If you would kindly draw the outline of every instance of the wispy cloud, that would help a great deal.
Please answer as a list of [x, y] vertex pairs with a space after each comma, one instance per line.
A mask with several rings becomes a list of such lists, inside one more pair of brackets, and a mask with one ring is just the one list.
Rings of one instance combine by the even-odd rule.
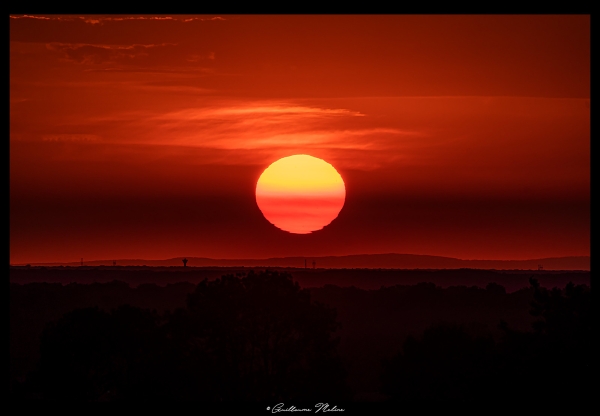
[[91, 134], [50, 134], [42, 136], [42, 141], [51, 142], [97, 142], [101, 141], [100, 136]]
[[189, 54], [186, 60], [189, 62], [200, 62], [206, 60], [206, 59], [215, 61], [214, 60], [216, 59], [215, 52], [210, 52], [206, 54], [199, 54], [195, 53], [193, 54]]
[[[143, 144], [178, 146], [237, 152], [251, 151], [258, 160], [264, 158], [268, 159], [280, 154], [315, 152], [343, 160], [347, 167], [372, 168], [395, 157], [389, 150], [411, 145], [423, 133], [393, 128], [379, 127], [369, 120], [362, 112], [341, 108], [326, 108], [280, 102], [253, 102], [249, 103], [223, 103], [205, 108], [189, 108], [161, 114], [130, 114], [130, 122], [121, 119]], [[372, 157], [366, 164], [359, 161], [366, 157], [365, 151]]]
[[320, 118], [334, 116], [350, 116], [355, 117], [365, 115], [359, 112], [345, 109], [332, 109], [297, 105], [282, 103], [253, 103], [255, 104], [237, 105], [203, 109], [186, 109], [161, 115], [156, 117], [157, 119], [174, 120], [202, 120], [224, 118], [240, 121], [248, 120], [249, 115], [255, 120], [284, 121], [281, 119], [287, 116], [298, 117], [313, 117]]
[[202, 21], [223, 21], [227, 19], [219, 16], [211, 17], [201, 17], [193, 16], [195, 17], [175, 16], [127, 16], [125, 17], [79, 17], [87, 23], [96, 24], [109, 21], [118, 21], [139, 20], [162, 21], [181, 21], [185, 22]]
[[152, 44], [116, 45], [98, 44], [66, 43], [58, 43], [54, 42], [46, 45], [47, 49], [62, 53], [64, 58], [73, 62], [91, 64], [97, 64], [109, 62], [114, 62], [125, 59], [133, 59], [148, 55], [148, 49], [175, 45], [170, 43]]
[[59, 20], [59, 18], [48, 17], [44, 16], [22, 15], [18, 16], [17, 16], [11, 15], [10, 18], [15, 19], [28, 19], [47, 20]]
[[109, 16], [89, 15], [85, 16], [67, 15], [42, 16], [36, 15], [11, 15], [10, 19], [31, 19], [53, 21], [75, 21], [80, 20], [88, 24], [95, 25], [100, 25], [106, 22], [112, 22], [136, 20], [151, 21], [179, 21], [183, 22], [206, 21], [223, 21], [228, 19], [218, 16], [209, 17], [205, 16], [152, 16], [148, 15], [140, 16]]

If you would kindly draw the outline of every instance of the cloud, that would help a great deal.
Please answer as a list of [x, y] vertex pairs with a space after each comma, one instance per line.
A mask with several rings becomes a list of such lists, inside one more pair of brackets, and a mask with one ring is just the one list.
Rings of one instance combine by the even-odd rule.
[[46, 16], [24, 15], [11, 15], [10, 19], [31, 19], [51, 21], [75, 21], [80, 20], [88, 24], [95, 25], [100, 25], [106, 22], [114, 22], [135, 20], [150, 21], [179, 21], [183, 22], [206, 21], [225, 21], [225, 18], [218, 16], [209, 17], [205, 16], [121, 16], [102, 16], [98, 15], [86, 16], [66, 16], [54, 15]]
[[42, 16], [23, 15], [21, 16], [12, 16], [11, 14], [10, 18], [15, 19], [24, 19], [22, 18], [29, 19], [48, 20], [58, 20], [55, 18], [48, 17]]
[[65, 59], [78, 63], [91, 64], [99, 64], [109, 62], [115, 62], [125, 60], [131, 60], [141, 57], [148, 56], [148, 49], [170, 46], [175, 45], [170, 43], [152, 44], [114, 45], [99, 44], [63, 43], [54, 42], [46, 45], [47, 49], [62, 53]]
[[[310, 152], [334, 160], [341, 160], [346, 167], [369, 169], [398, 159], [398, 149], [409, 149], [424, 133], [380, 126], [360, 112], [342, 108], [327, 108], [281, 102], [222, 102], [206, 108], [188, 108], [161, 114], [131, 114], [129, 122], [122, 120], [131, 132], [130, 137], [139, 143], [194, 148], [236, 153], [235, 160], [240, 161], [240, 153], [250, 151], [256, 163], [273, 158], [273, 155], [285, 155]], [[360, 162], [368, 159], [368, 163]]]
[[181, 21], [185, 22], [200, 21], [223, 21], [227, 19], [219, 16], [211, 17], [196, 17], [168, 16], [126, 16], [122, 17], [79, 17], [87, 23], [93, 24], [97, 24], [109, 21], [121, 21], [136, 20], [159, 21]]
[[[271, 144], [298, 143], [308, 140], [309, 133], [316, 137], [323, 135], [321, 124], [325, 123], [329, 125], [337, 120], [358, 117], [362, 117], [361, 113], [345, 109], [336, 109], [313, 107], [283, 103], [267, 102], [223, 104], [205, 108], [189, 108], [152, 116], [148, 122], [162, 129], [181, 132], [177, 137], [184, 145], [195, 145], [222, 148], [256, 148]], [[202, 141], [196, 138], [202, 133]], [[252, 135], [252, 140], [247, 136]]]
[[360, 112], [343, 109], [332, 109], [316, 107], [312, 107], [283, 103], [253, 103], [251, 104], [235, 105], [204, 109], [187, 109], [176, 112], [168, 113], [158, 117], [165, 119], [199, 119], [222, 118], [236, 118], [240, 120], [245, 120], [249, 116], [262, 120], [269, 119], [274, 121], [286, 116], [299, 117], [316, 117], [320, 118], [330, 116], [364, 116]]
[[207, 54], [196, 54], [198, 53], [193, 54], [189, 54], [186, 60], [189, 62], [194, 62], [192, 63], [204, 61], [205, 59], [211, 60], [215, 60], [215, 52], [211, 52]]
[[98, 142], [101, 140], [100, 136], [91, 134], [51, 134], [42, 136], [42, 141], [51, 142]]

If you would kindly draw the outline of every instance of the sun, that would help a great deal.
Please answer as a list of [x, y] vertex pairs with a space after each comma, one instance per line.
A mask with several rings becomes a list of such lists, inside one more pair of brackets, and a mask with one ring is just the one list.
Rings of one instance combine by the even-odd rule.
[[304, 234], [319, 230], [330, 223], [337, 217], [345, 202], [345, 185], [341, 176], [332, 165], [321, 159], [309, 155], [301, 154], [282, 158], [274, 162], [264, 170], [257, 183], [256, 190], [256, 200], [259, 208], [267, 220], [280, 229], [291, 233]]

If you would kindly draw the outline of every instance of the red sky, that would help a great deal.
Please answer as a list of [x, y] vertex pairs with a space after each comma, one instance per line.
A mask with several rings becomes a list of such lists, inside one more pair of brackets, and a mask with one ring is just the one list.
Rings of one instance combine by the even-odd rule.
[[[132, 258], [159, 259], [182, 256], [225, 258], [252, 258], [383, 253], [431, 254], [470, 259], [519, 259], [590, 254], [590, 17], [585, 15], [431, 16], [187, 16], [31, 16], [15, 15], [10, 18], [10, 263]], [[270, 163], [292, 154], [308, 154], [330, 162], [345, 179], [346, 201], [337, 219], [323, 229], [310, 234], [290, 234], [270, 225], [257, 207], [254, 191], [259, 176]]]

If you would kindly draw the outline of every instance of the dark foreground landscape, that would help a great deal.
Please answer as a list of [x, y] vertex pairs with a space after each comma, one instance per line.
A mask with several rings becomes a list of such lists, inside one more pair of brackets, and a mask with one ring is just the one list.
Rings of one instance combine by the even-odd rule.
[[13, 400], [104, 401], [180, 401], [286, 403], [286, 408], [293, 404], [326, 402], [340, 406], [351, 403], [525, 401], [581, 403], [591, 398], [591, 350], [590, 271], [405, 270], [253, 268], [107, 267], [10, 267], [10, 395]]

